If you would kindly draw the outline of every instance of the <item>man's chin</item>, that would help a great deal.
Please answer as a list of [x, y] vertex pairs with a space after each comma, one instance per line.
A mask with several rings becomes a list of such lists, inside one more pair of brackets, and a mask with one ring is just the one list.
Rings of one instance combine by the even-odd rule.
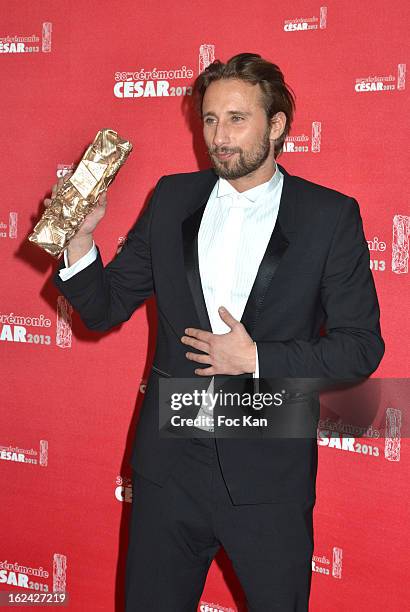
[[214, 164], [213, 163], [215, 173], [221, 178], [228, 180], [234, 180], [242, 177], [245, 174], [241, 173], [235, 172], [235, 168], [231, 168], [221, 167], [220, 165]]
[[218, 160], [212, 157], [211, 159], [214, 169], [215, 173], [221, 178], [228, 179], [232, 178], [231, 175], [234, 174], [234, 168], [230, 168], [229, 165], [229, 160], [226, 161], [228, 162], [221, 162]]
[[218, 166], [214, 165], [214, 170], [216, 174], [219, 178], [228, 179], [226, 180], [231, 179], [231, 175], [228, 171], [228, 174], [225, 168], [216, 167]]

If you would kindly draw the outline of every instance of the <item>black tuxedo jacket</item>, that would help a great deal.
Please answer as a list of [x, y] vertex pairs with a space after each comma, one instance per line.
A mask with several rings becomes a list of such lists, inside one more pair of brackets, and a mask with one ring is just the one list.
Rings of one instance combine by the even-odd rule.
[[[260, 378], [295, 377], [322, 377], [350, 379], [369, 376], [377, 367], [385, 350], [379, 324], [379, 307], [369, 263], [369, 255], [357, 201], [336, 191], [291, 175], [279, 164], [284, 180], [277, 220], [248, 299], [241, 321], [258, 347]], [[64, 283], [56, 272], [53, 282], [79, 313], [86, 327], [103, 332], [129, 319], [137, 307], [155, 292], [159, 320], [155, 355], [137, 428], [131, 463], [138, 472], [160, 485], [164, 483], [187, 444], [187, 439], [164, 439], [158, 435], [158, 382], [161, 377], [195, 377], [206, 387], [210, 379], [194, 375], [194, 369], [201, 365], [186, 358], [187, 347], [180, 340], [187, 326], [212, 331], [202, 291], [198, 263], [197, 236], [203, 212], [217, 178], [213, 170], [165, 176], [160, 179], [145, 210], [129, 233], [121, 252], [104, 268], [99, 251], [96, 261]], [[248, 503], [314, 500], [317, 463], [317, 444], [315, 439], [220, 439], [216, 440], [219, 460], [230, 495], [235, 504]]]

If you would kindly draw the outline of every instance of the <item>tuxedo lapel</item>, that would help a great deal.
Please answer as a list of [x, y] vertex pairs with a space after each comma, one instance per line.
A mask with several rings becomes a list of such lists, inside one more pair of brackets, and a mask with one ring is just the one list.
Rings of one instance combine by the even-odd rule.
[[[241, 321], [251, 336], [262, 308], [264, 298], [281, 260], [293, 236], [296, 232], [294, 213], [294, 203], [296, 196], [295, 180], [286, 171], [282, 166], [278, 164], [280, 170], [284, 176], [284, 180], [277, 220], [259, 268], [243, 312]], [[199, 195], [197, 208], [182, 222], [182, 230], [185, 268], [188, 282], [200, 324], [200, 329], [212, 331], [201, 284], [198, 254], [198, 234], [203, 214], [208, 200], [217, 179], [215, 173], [209, 173], [209, 179]]]
[[198, 317], [201, 329], [212, 332], [212, 330], [202, 288], [199, 268], [198, 247], [198, 234], [202, 218], [208, 199], [217, 180], [217, 176], [213, 172], [209, 174], [209, 179], [201, 191], [198, 200], [198, 205], [194, 211], [182, 223], [182, 231], [185, 271]]
[[296, 196], [295, 186], [291, 176], [278, 164], [280, 170], [284, 176], [282, 191], [277, 219], [264, 254], [259, 267], [241, 318], [241, 321], [245, 327], [248, 333], [252, 336], [257, 319], [262, 309], [265, 296], [280, 263], [296, 231], [294, 220], [294, 200]]

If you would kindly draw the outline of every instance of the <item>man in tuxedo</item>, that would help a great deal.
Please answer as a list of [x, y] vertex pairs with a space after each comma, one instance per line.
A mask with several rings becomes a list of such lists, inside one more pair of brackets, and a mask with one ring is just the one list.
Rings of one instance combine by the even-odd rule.
[[[379, 327], [379, 309], [358, 204], [354, 198], [292, 175], [276, 162], [294, 118], [294, 97], [279, 68], [255, 54], [239, 54], [224, 64], [216, 60], [196, 80], [194, 90], [213, 169], [161, 177], [142, 215], [131, 230], [121, 251], [105, 268], [92, 234], [104, 215], [107, 203], [105, 193], [94, 211], [89, 214], [66, 251], [53, 280], [91, 330], [105, 331], [127, 320], [150, 295], [156, 295], [159, 322], [156, 349], [132, 453], [134, 495], [127, 562], [126, 611], [189, 612], [196, 610], [210, 564], [219, 548], [223, 545], [243, 586], [250, 611], [256, 612], [308, 610], [313, 546], [312, 514], [316, 495], [317, 445], [315, 437], [273, 438], [260, 435], [232, 439], [214, 435], [211, 427], [194, 427], [191, 437], [162, 437], [159, 433], [158, 407], [160, 383], [173, 378], [194, 378], [201, 389], [212, 389], [222, 380], [293, 378], [349, 379], [367, 377], [376, 369], [385, 350]], [[297, 394], [288, 398], [289, 411], [298, 403]], [[205, 402], [198, 412], [207, 413]]]

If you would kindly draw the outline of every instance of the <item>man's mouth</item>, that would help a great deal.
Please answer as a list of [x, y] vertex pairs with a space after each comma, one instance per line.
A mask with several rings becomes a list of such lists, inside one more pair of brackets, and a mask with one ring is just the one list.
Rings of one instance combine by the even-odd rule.
[[234, 152], [217, 152], [213, 154], [220, 160], [222, 161], [228, 159], [234, 155]]

